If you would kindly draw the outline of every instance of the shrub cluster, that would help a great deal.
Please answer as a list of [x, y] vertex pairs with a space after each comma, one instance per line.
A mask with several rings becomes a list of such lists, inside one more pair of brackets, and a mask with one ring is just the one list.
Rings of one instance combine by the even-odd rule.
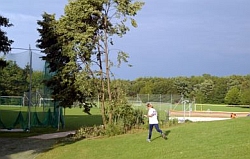
[[70, 137], [75, 140], [78, 140], [86, 138], [90, 138], [94, 137], [103, 136], [105, 135], [105, 130], [103, 126], [104, 125], [99, 125], [101, 126], [86, 127], [82, 127], [77, 130], [76, 133], [71, 136]]
[[[113, 125], [108, 125], [105, 129], [103, 125], [90, 127], [82, 127], [77, 130], [76, 133], [70, 136], [69, 135], [70, 139], [75, 140], [79, 140], [87, 138], [91, 138], [103, 136], [112, 136], [124, 134], [128, 132], [124, 130], [124, 126], [122, 122], [121, 123]], [[178, 124], [178, 119], [170, 119], [172, 120], [164, 121], [160, 121], [160, 123], [161, 127], [166, 128], [170, 128], [168, 127], [174, 126]], [[133, 128], [129, 130], [133, 130], [146, 129], [148, 128], [148, 123], [146, 124], [141, 125], [138, 127], [133, 127]]]

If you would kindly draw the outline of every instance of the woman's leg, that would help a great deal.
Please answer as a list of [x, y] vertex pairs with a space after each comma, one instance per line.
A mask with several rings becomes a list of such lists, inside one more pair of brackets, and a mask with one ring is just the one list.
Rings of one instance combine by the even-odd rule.
[[166, 137], [162, 130], [160, 129], [158, 124], [155, 124], [155, 128], [157, 131], [157, 133], [158, 131], [165, 140], [166, 138]]
[[158, 132], [162, 134], [163, 133], [161, 129], [160, 129], [158, 124], [154, 124], [155, 128], [157, 131]]
[[149, 130], [148, 139], [151, 139], [152, 133], [153, 128], [154, 124], [149, 124]]

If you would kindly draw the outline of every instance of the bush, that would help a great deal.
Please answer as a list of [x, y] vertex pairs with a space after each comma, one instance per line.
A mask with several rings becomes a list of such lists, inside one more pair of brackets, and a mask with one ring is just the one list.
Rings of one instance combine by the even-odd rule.
[[111, 125], [108, 125], [106, 129], [105, 128], [105, 133], [107, 136], [111, 136], [120, 135], [125, 133], [124, 126], [125, 125], [121, 122], [119, 123], [118, 123], [114, 125], [115, 124]]
[[74, 134], [72, 138], [76, 140], [80, 140], [81, 139], [93, 137], [104, 136], [105, 134], [105, 130], [103, 126], [102, 125], [100, 126], [86, 127], [82, 127], [76, 131], [76, 132], [75, 136]]

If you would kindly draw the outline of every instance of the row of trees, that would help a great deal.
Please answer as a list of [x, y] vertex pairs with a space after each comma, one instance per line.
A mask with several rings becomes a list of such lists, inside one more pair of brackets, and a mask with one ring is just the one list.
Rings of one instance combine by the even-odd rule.
[[224, 77], [220, 77], [212, 76], [208, 74], [205, 74], [201, 76], [184, 77], [162, 78], [153, 77], [149, 78], [139, 78], [133, 81], [123, 81], [123, 85], [126, 90], [127, 96], [136, 96], [136, 94], [179, 94], [191, 100], [195, 100], [196, 103], [208, 103], [212, 104], [214, 103], [219, 104], [242, 105], [250, 105], [250, 75], [243, 76], [239, 76], [235, 75]]
[[[144, 78], [143, 77], [133, 80], [112, 80], [111, 83], [116, 90], [128, 97], [135, 97], [139, 94], [173, 94], [184, 95], [184, 97], [193, 100], [197, 103], [223, 104], [242, 105], [250, 105], [250, 75], [242, 76], [238, 76], [234, 75], [225, 77], [218, 77], [207, 74], [201, 76], [183, 77], [161, 78], [156, 77]], [[15, 62], [7, 61], [7, 67], [0, 69], [0, 96], [22, 96], [24, 92], [29, 92], [29, 66], [23, 69], [18, 66]], [[44, 90], [45, 84], [43, 83], [44, 79], [44, 73], [40, 71], [34, 71], [32, 75], [32, 92], [39, 90], [41, 92]], [[66, 98], [68, 97], [67, 93], [62, 95]], [[95, 93], [93, 95], [95, 98], [99, 95]]]
[[[18, 66], [15, 62], [11, 61], [4, 61], [6, 62], [6, 66], [0, 69], [0, 96], [23, 96], [24, 92], [29, 92], [30, 76], [30, 68], [31, 67], [27, 66], [23, 69]], [[34, 71], [32, 74], [32, 91], [34, 92], [36, 91], [43, 92], [44, 86], [43, 82], [44, 76], [43, 72], [39, 71]]]

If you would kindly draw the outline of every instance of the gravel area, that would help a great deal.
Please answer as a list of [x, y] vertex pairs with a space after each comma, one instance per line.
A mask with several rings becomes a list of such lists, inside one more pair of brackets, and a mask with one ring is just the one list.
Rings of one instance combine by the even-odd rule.
[[56, 139], [52, 139], [48, 140], [41, 139], [21, 138], [0, 138], [0, 158], [3, 159], [34, 159], [39, 153], [50, 149], [57, 141]]
[[34, 159], [39, 153], [43, 152], [52, 148], [52, 146], [58, 142], [58, 138], [66, 137], [66, 136], [75, 132], [76, 131], [73, 131], [69, 132], [61, 132], [49, 134], [44, 134], [42, 135], [25, 138], [1, 138], [0, 136], [0, 159]]

